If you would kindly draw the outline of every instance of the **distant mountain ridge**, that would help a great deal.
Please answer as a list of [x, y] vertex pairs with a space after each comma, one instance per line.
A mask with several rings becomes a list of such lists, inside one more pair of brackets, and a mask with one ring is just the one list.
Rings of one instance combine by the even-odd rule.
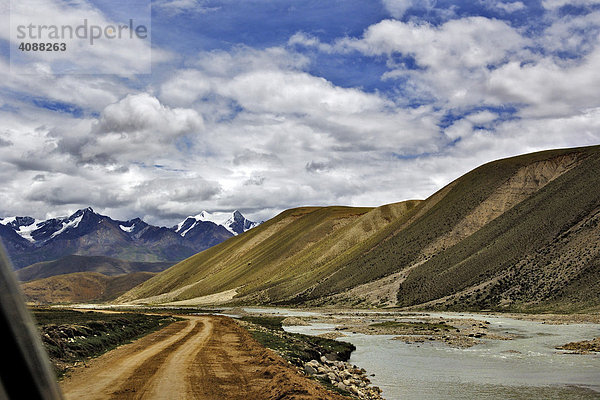
[[171, 261], [179, 261], [256, 226], [254, 222], [248, 220], [238, 211], [231, 213], [229, 218], [223, 221], [226, 225], [220, 225], [208, 220], [194, 220], [194, 224], [184, 230], [176, 228], [185, 225], [185, 221], [172, 228], [160, 227], [149, 224], [139, 218], [126, 221], [114, 220], [107, 216], [96, 213], [92, 208], [88, 207], [77, 211], [70, 216], [39, 220], [27, 216], [23, 217], [17, 216], [0, 219], [0, 236], [16, 268], [21, 268], [34, 263], [53, 260], [69, 255], [106, 256], [132, 261], [148, 262]]

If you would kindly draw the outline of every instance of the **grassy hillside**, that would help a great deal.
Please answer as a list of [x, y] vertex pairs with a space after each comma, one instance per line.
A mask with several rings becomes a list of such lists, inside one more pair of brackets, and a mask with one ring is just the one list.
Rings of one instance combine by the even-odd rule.
[[600, 166], [600, 158], [595, 157], [584, 161], [584, 165], [567, 172], [506, 212], [502, 216], [487, 224], [481, 229], [445, 251], [438, 254], [409, 276], [402, 285], [398, 297], [401, 306], [423, 302], [442, 297], [495, 276], [550, 245], [561, 233], [565, 232], [588, 216], [600, 205], [600, 195], [598, 173]]
[[112, 300], [155, 275], [150, 272], [138, 272], [117, 276], [108, 276], [94, 272], [81, 272], [56, 276], [23, 283], [22, 288], [27, 301], [37, 304], [93, 302], [104, 302]]
[[54, 276], [79, 272], [95, 272], [110, 276], [120, 275], [128, 273], [145, 271], [146, 272], [160, 272], [166, 269], [174, 263], [166, 262], [139, 262], [123, 260], [104, 256], [92, 256], [70, 255], [53, 261], [42, 262], [34, 264], [16, 271], [17, 277], [22, 281], [30, 281]]
[[[397, 286], [397, 306], [412, 306], [426, 303], [428, 307], [462, 310], [466, 309], [579, 310], [600, 305], [598, 287], [600, 277], [597, 273], [598, 237], [597, 221], [600, 204], [599, 147], [542, 152], [489, 163], [456, 180], [446, 196], [419, 219], [384, 242], [360, 260], [355, 260], [345, 267], [346, 275], [367, 265], [392, 273], [416, 265]], [[454, 241], [452, 232], [473, 216], [482, 218], [484, 223], [471, 222], [477, 228]], [[319, 296], [340, 291], [346, 281], [333, 277], [330, 286], [323, 285]], [[500, 210], [494, 218], [488, 220], [479, 209], [486, 204], [489, 208]], [[589, 296], [576, 296], [585, 291]], [[487, 204], [489, 199], [494, 199], [494, 204]], [[565, 254], [566, 247], [572, 250]]]
[[258, 228], [189, 258], [134, 289], [120, 299], [162, 302], [190, 299], [222, 292], [228, 293], [230, 302], [322, 305], [326, 304], [423, 306], [447, 309], [580, 310], [600, 307], [600, 278], [598, 273], [600, 256], [600, 146], [540, 152], [496, 161], [484, 165], [461, 177], [425, 200], [398, 203], [373, 209], [360, 209], [343, 207], [303, 208], [288, 210]]
[[316, 281], [330, 274], [348, 255], [360, 252], [364, 243], [402, 215], [410, 212], [418, 202], [404, 202], [374, 209], [368, 208], [334, 207], [305, 207], [286, 211], [256, 228], [185, 260], [128, 293], [121, 300], [141, 299], [171, 292], [170, 300], [181, 300], [236, 289], [239, 297], [244, 297], [245, 301], [262, 302], [277, 300], [308, 288]]

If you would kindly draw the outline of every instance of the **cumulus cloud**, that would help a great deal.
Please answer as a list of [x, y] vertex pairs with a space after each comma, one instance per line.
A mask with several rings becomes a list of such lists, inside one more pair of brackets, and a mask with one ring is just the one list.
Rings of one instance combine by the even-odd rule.
[[597, 93], [593, 88], [600, 84], [600, 78], [596, 72], [600, 66], [600, 48], [597, 48], [580, 62], [563, 68], [550, 59], [544, 59], [534, 64], [527, 64], [523, 65], [516, 61], [511, 62], [497, 69], [491, 74], [487, 83], [490, 94], [497, 97], [501, 101], [525, 104], [522, 112], [522, 116], [565, 116], [580, 112], [584, 109], [600, 105]]
[[202, 129], [203, 124], [202, 119], [194, 110], [178, 108], [172, 109], [164, 106], [154, 97], [146, 93], [128, 95], [117, 103], [107, 106], [102, 112], [96, 129], [99, 134], [116, 133], [127, 134], [154, 131], [161, 137], [167, 137], [176, 136]]
[[511, 13], [525, 9], [526, 7], [524, 3], [520, 1], [512, 1], [508, 2], [491, 0], [480, 0], [480, 2], [484, 4], [488, 7], [495, 10], [500, 10], [507, 13]]
[[[89, 1], [65, 2], [54, 0], [32, 1], [11, 1], [10, 14], [10, 28], [0, 30], [3, 39], [11, 42], [11, 49], [19, 47], [19, 41], [28, 40], [44, 40], [53, 41], [59, 38], [61, 42], [66, 44], [68, 51], [50, 52], [43, 51], [24, 54], [14, 50], [11, 55], [11, 64], [15, 73], [38, 74], [66, 73], [93, 74], [118, 74], [124, 76], [130, 76], [136, 73], [149, 73], [153, 62], [166, 61], [171, 57], [168, 52], [160, 49], [152, 49], [150, 41], [150, 9], [143, 5], [136, 7], [134, 3], [128, 4], [127, 18], [113, 19]], [[145, 29], [141, 35], [128, 33], [132, 30], [126, 23], [130, 20], [135, 22], [134, 29], [141, 25]], [[26, 27], [19, 31], [18, 26]], [[92, 34], [92, 25], [96, 31]], [[105, 35], [108, 30], [111, 34]]]
[[560, 8], [566, 5], [575, 6], [590, 6], [600, 4], [600, 1], [596, 0], [542, 0], [542, 6], [547, 9], [552, 10], [556, 10], [554, 9]]
[[354, 114], [385, 107], [385, 100], [376, 96], [368, 94], [356, 89], [345, 89], [336, 87], [324, 79], [300, 72], [270, 71], [254, 71], [249, 73], [238, 75], [225, 86], [220, 88], [220, 92], [237, 100], [246, 110], [254, 112], [294, 113], [323, 114]]
[[267, 153], [257, 152], [249, 149], [245, 149], [245, 150], [235, 155], [233, 162], [234, 165], [242, 165], [246, 166], [250, 164], [269, 165], [278, 165], [282, 163], [281, 159], [275, 154], [271, 153]]
[[10, 69], [10, 64], [0, 57], [0, 76], [4, 76], [3, 88], [13, 95], [3, 99], [10, 104], [17, 102], [23, 97], [29, 98], [46, 99], [82, 108], [89, 113], [100, 112], [103, 108], [125, 96], [130, 89], [121, 81], [110, 75], [104, 75], [96, 76], [90, 75], [83, 77], [76, 75], [55, 75], [49, 71], [38, 71], [29, 75], [16, 73]]
[[175, 76], [166, 82], [161, 87], [161, 99], [171, 105], [180, 106], [193, 104], [196, 100], [201, 99], [205, 96], [209, 95], [212, 91], [211, 84], [208, 77], [201, 71], [192, 69], [181, 70], [176, 72]]
[[[275, 45], [256, 46], [228, 44], [220, 49], [186, 54], [152, 77], [127, 80], [105, 75], [55, 75], [48, 65], [40, 65], [36, 80], [10, 74], [8, 62], [0, 58], [0, 74], [5, 77], [0, 108], [0, 178], [5, 183], [0, 191], [0, 215], [47, 214], [91, 205], [100, 211], [122, 217], [142, 216], [155, 223], [169, 224], [201, 210], [241, 210], [255, 219], [266, 219], [286, 208], [303, 205], [379, 205], [411, 198], [423, 198], [474, 167], [493, 159], [544, 149], [600, 142], [598, 82], [600, 14], [592, 10], [560, 18], [561, 0], [545, 1], [548, 11], [534, 33], [507, 20], [476, 16], [453, 17], [450, 9], [442, 17], [434, 2], [387, 0], [383, 3], [392, 17], [365, 27], [361, 35], [330, 37], [315, 29], [288, 34]], [[328, 72], [328, 63], [344, 69], [344, 62], [378, 66], [380, 83], [366, 88], [343, 79], [344, 71]], [[164, 15], [190, 9], [203, 17], [210, 15], [200, 1], [166, 0], [156, 3]], [[504, 18], [513, 12], [526, 11], [522, 2], [480, 2]], [[426, 21], [428, 15], [435, 15], [431, 23]]]
[[401, 19], [409, 9], [414, 8], [423, 8], [428, 10], [432, 9], [435, 3], [435, 0], [425, 0], [421, 1], [417, 0], [382, 0], [384, 6], [388, 11], [394, 18]]
[[203, 119], [195, 110], [179, 108], [172, 108], [162, 105], [158, 99], [146, 93], [129, 95], [117, 102], [106, 107], [102, 112], [92, 131], [93, 138], [81, 148], [81, 155], [84, 159], [92, 161], [98, 157], [123, 158], [128, 160], [141, 161], [147, 156], [157, 155], [174, 145], [177, 138], [187, 134], [193, 134], [201, 132], [203, 128]]
[[311, 161], [306, 164], [305, 168], [307, 172], [312, 173], [316, 173], [325, 172], [330, 170], [334, 167], [333, 166], [330, 162], [324, 161], [326, 162]]
[[341, 51], [357, 51], [370, 56], [387, 55], [392, 61], [395, 54], [411, 57], [422, 70], [407, 67], [402, 64], [396, 65], [390, 60], [389, 69], [382, 78], [408, 78], [416, 84], [416, 91], [424, 93], [420, 96], [432, 96], [439, 99], [452, 102], [458, 106], [481, 101], [486, 80], [493, 69], [506, 63], [516, 54], [529, 54], [524, 49], [528, 41], [505, 22], [483, 17], [468, 17], [462, 19], [449, 21], [437, 27], [424, 23], [403, 22], [392, 20], [386, 20], [371, 26], [366, 31], [361, 39], [347, 38], [339, 41], [335, 46]]
[[0, 138], [0, 147], [8, 147], [12, 145], [14, 143], [9, 140], [1, 137]]
[[165, 12], [173, 16], [175, 16], [186, 13], [188, 14], [192, 13], [203, 14], [215, 11], [219, 9], [218, 7], [208, 7], [204, 5], [202, 1], [194, 0], [159, 0], [152, 5], [161, 11]]
[[290, 37], [287, 43], [289, 46], [293, 46], [312, 47], [324, 52], [329, 52], [332, 50], [332, 46], [328, 44], [321, 42], [319, 38], [313, 35], [308, 34], [304, 32], [297, 32]]

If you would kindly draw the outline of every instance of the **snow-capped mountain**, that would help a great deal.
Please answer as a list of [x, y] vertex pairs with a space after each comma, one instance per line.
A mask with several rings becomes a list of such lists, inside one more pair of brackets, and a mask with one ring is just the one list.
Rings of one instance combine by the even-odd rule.
[[173, 228], [153, 226], [138, 218], [127, 221], [119, 221], [97, 213], [92, 208], [80, 209], [71, 216], [39, 220], [29, 217], [9, 217], [0, 219], [0, 236], [16, 268], [20, 268], [36, 262], [54, 260], [71, 254], [114, 257], [132, 261], [179, 261], [219, 243], [235, 235], [224, 226], [207, 221], [197, 220], [186, 221]]
[[12, 217], [0, 219], [0, 224], [10, 227], [20, 236], [31, 243], [42, 243], [61, 235], [65, 237], [76, 235], [78, 230], [89, 230], [90, 225], [97, 223], [100, 216], [90, 208], [80, 210], [68, 217], [53, 218], [46, 220], [36, 220], [31, 217]]
[[237, 209], [231, 213], [225, 213], [219, 212], [211, 213], [204, 211], [194, 216], [190, 216], [173, 228], [175, 232], [185, 236], [204, 223], [210, 222], [211, 223], [222, 226], [234, 235], [237, 235], [245, 232], [260, 224], [259, 222], [254, 222], [247, 219]]
[[235, 235], [240, 234], [249, 230], [259, 225], [260, 222], [251, 221], [245, 218], [240, 212], [236, 210], [232, 214], [226, 221], [222, 223], [223, 226]]

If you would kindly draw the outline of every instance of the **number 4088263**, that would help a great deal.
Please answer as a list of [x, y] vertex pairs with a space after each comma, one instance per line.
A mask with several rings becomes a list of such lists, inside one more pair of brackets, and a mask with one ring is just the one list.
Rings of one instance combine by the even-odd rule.
[[21, 42], [18, 49], [22, 51], [56, 51], [54, 52], [62, 51], [66, 51], [66, 43], [49, 43], [51, 42], [46, 43], [42, 42], [42, 43], [35, 42], [31, 43], [27, 42]]

